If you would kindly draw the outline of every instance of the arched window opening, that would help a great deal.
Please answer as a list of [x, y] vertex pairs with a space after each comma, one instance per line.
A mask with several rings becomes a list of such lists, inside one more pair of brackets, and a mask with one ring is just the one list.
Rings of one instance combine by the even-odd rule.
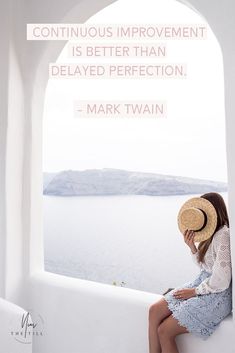
[[[206, 40], [167, 40], [167, 57], [162, 59], [142, 58], [129, 60], [139, 62], [186, 62], [188, 75], [186, 79], [148, 80], [113, 79], [109, 80], [49, 80], [46, 93], [44, 116], [43, 170], [44, 174], [44, 234], [45, 270], [74, 277], [153, 292], [161, 292], [184, 281], [195, 270], [183, 241], [179, 241], [179, 233], [176, 220], [177, 211], [186, 198], [211, 190], [220, 191], [227, 201], [226, 185], [227, 181], [222, 53], [214, 35], [204, 20], [191, 10], [173, 0], [137, 3], [133, 14], [133, 2], [120, 0], [90, 18], [87, 23], [112, 23], [199, 24], [207, 26], [208, 31]], [[74, 117], [74, 100], [104, 100], [167, 100], [167, 116], [163, 118], [96, 118], [80, 119]], [[56, 62], [89, 62], [93, 59], [67, 59], [68, 44], [66, 44]], [[100, 62], [123, 62], [123, 58], [102, 58]]]

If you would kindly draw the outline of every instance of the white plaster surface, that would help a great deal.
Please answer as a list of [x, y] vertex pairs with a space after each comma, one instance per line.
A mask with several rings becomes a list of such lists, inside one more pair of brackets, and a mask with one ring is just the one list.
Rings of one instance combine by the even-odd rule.
[[[18, 341], [14, 338], [16, 337], [18, 340], [18, 336], [14, 333], [20, 331], [22, 315], [28, 313], [20, 307], [1, 298], [0, 299], [0, 351], [3, 353], [32, 353], [32, 345], [31, 341], [27, 341], [30, 342], [26, 344]], [[14, 336], [10, 333], [13, 332]]]

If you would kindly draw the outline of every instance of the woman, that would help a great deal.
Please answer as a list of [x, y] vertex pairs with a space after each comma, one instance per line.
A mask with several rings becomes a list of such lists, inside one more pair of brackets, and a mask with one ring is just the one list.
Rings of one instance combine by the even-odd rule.
[[195, 262], [200, 268], [200, 273], [195, 280], [189, 282], [168, 292], [157, 302], [151, 305], [149, 312], [149, 353], [179, 353], [175, 340], [176, 336], [183, 333], [191, 333], [205, 340], [211, 335], [219, 324], [232, 310], [232, 276], [230, 246], [229, 221], [226, 206], [222, 196], [217, 193], [207, 193], [200, 197], [207, 200], [215, 207], [217, 218], [215, 225], [215, 230], [210, 238], [200, 242], [197, 249], [194, 238], [198, 232], [186, 229], [183, 233], [185, 243], [189, 246], [192, 257]]

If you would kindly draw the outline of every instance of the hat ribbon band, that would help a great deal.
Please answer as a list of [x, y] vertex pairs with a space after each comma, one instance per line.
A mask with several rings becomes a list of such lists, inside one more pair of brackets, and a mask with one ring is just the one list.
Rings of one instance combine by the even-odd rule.
[[204, 217], [204, 221], [203, 226], [199, 229], [194, 232], [199, 232], [206, 226], [207, 220], [207, 216], [205, 212], [203, 211], [205, 210], [201, 210], [203, 209], [197, 208], [203, 213]]

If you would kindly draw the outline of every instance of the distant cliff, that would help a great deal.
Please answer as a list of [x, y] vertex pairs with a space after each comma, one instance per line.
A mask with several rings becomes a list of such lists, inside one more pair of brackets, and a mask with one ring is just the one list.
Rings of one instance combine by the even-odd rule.
[[78, 171], [69, 170], [60, 172], [56, 174], [44, 173], [44, 195], [68, 196], [123, 195], [139, 195], [162, 196], [172, 195], [193, 194], [200, 194], [208, 192], [222, 192], [227, 191], [227, 183], [197, 179], [185, 177], [164, 175], [151, 173], [134, 172], [115, 169], [90, 169], [92, 170]]

